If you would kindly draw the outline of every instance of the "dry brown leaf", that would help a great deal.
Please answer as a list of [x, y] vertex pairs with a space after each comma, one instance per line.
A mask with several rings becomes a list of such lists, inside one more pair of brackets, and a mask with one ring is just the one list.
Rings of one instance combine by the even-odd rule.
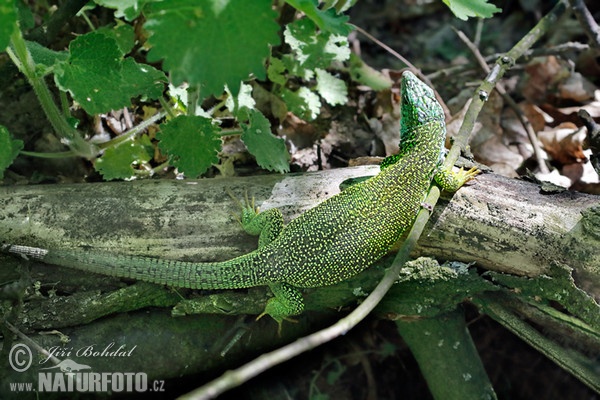
[[534, 104], [542, 104], [547, 102], [555, 97], [554, 93], [559, 82], [567, 78], [570, 74], [571, 69], [567, 62], [558, 60], [555, 56], [549, 56], [535, 59], [525, 67], [527, 73], [527, 77], [521, 84], [523, 96], [530, 102]]
[[544, 130], [544, 129], [551, 118], [542, 110], [537, 106], [533, 104], [525, 102], [523, 102], [518, 105], [531, 125], [534, 131], [536, 132]]
[[521, 165], [524, 160], [525, 159], [510, 148], [510, 147], [503, 143], [501, 138], [498, 136], [493, 136], [481, 146], [473, 150], [477, 160], [491, 167], [494, 172], [506, 176], [513, 177], [517, 176], [515, 170]]
[[585, 162], [586, 158], [583, 152], [582, 145], [585, 138], [585, 130], [577, 128], [574, 124], [566, 122], [561, 124], [555, 128], [539, 132], [538, 137], [544, 149], [552, 159], [562, 165]]
[[579, 73], [576, 72], [571, 74], [563, 81], [558, 85], [560, 100], [570, 100], [578, 102], [584, 102], [594, 98], [594, 93], [596, 89], [595, 85], [585, 78]]

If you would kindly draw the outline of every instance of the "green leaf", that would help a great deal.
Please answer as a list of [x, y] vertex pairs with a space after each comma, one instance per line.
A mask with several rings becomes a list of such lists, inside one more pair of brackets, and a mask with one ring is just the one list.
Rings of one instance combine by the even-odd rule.
[[116, 18], [124, 18], [128, 21], [132, 21], [133, 19], [137, 18], [140, 13], [142, 6], [149, 1], [139, 0], [94, 0], [95, 3], [107, 8], [116, 9], [114, 14]]
[[325, 100], [325, 101], [331, 105], [345, 104], [348, 100], [347, 95], [347, 88], [344, 81], [335, 77], [325, 70], [320, 69], [316, 69], [317, 79], [317, 84], [316, 89]]
[[[184, 113], [188, 114], [188, 86], [187, 84], [183, 84], [177, 87], [173, 86], [171, 83], [168, 85], [168, 89], [167, 93], [171, 98], [174, 103], [174, 110], [178, 110]], [[203, 109], [200, 104], [196, 103], [195, 110], [189, 112], [190, 115], [199, 115], [208, 118], [212, 118], [211, 114]]]
[[363, 61], [360, 57], [355, 54], [351, 54], [349, 66], [350, 74], [353, 80], [362, 84], [368, 86], [377, 91], [391, 88], [393, 84], [391, 78], [376, 70], [365, 63]]
[[16, 5], [18, 14], [18, 25], [21, 31], [28, 31], [35, 27], [35, 18], [31, 9], [22, 1], [15, 1]]
[[279, 44], [278, 25], [275, 21], [276, 15], [272, 8], [272, 0], [181, 0], [152, 4], [146, 16], [147, 20], [144, 26], [150, 33], [149, 43], [152, 47], [148, 54], [148, 60], [153, 61], [164, 59], [163, 67], [170, 72], [172, 81], [176, 86], [186, 80], [192, 86], [201, 84], [202, 96], [221, 95], [226, 84], [234, 95], [238, 93], [241, 81], [248, 79], [251, 74], [262, 80], [265, 76], [264, 60], [270, 55], [270, 45]]
[[318, 116], [321, 107], [321, 103], [318, 95], [306, 87], [301, 87], [295, 92], [289, 90], [284, 88], [281, 92], [281, 96], [290, 111], [297, 116], [308, 121], [313, 120]]
[[0, 51], [4, 51], [4, 50], [8, 45], [10, 41], [10, 37], [13, 33], [17, 27], [17, 11], [14, 0], [0, 0]]
[[[240, 90], [237, 96], [233, 96], [230, 91], [226, 88], [229, 95], [226, 100], [225, 103], [226, 108], [234, 115], [240, 119], [239, 111], [245, 109], [254, 109], [256, 104], [255, 100], [252, 96], [252, 86], [242, 83]], [[246, 115], [244, 110], [242, 115]]]
[[309, 18], [323, 31], [332, 32], [330, 33], [346, 36], [353, 30], [353, 27], [346, 22], [350, 19], [346, 16], [338, 15], [334, 9], [331, 9], [324, 11], [318, 8], [318, 0], [286, 0], [286, 2], [298, 10], [302, 11]]
[[1, 125], [0, 126], [0, 179], [3, 179], [3, 175], [5, 170], [11, 165], [14, 160], [18, 155], [20, 151], [23, 147], [23, 142], [20, 140], [16, 140], [12, 139], [10, 134], [7, 128]]
[[219, 160], [217, 155], [221, 147], [221, 142], [219, 134], [220, 129], [212, 123], [211, 119], [199, 116], [188, 116], [180, 115], [167, 123], [162, 125], [157, 137], [160, 141], [159, 148], [170, 156], [170, 163], [187, 176], [191, 178], [195, 178], [205, 173], [212, 164], [216, 164]]
[[346, 367], [338, 360], [334, 360], [333, 366], [327, 374], [326, 380], [329, 385], [333, 385], [337, 383], [341, 377], [346, 371]]
[[491, 18], [494, 13], [503, 11], [492, 4], [487, 3], [487, 0], [442, 0], [450, 9], [456, 17], [462, 20], [466, 20], [471, 17]]
[[290, 157], [283, 139], [272, 134], [270, 124], [268, 120], [263, 114], [256, 110], [249, 110], [249, 124], [241, 124], [243, 132], [241, 138], [251, 154], [254, 155], [259, 166], [265, 169], [282, 173], [289, 171], [289, 163]]
[[96, 30], [97, 33], [102, 33], [107, 36], [115, 39], [119, 47], [121, 54], [126, 54], [130, 52], [133, 47], [135, 43], [135, 35], [134, 28], [130, 25], [125, 24], [118, 21], [117, 25], [113, 27], [111, 26], [104, 26]]
[[321, 68], [327, 68], [334, 61], [343, 62], [349, 59], [350, 55], [350, 51], [347, 38], [343, 36], [333, 34], [326, 32], [317, 33], [316, 27], [312, 21], [308, 19], [301, 19], [287, 25], [284, 34], [285, 41], [288, 43], [295, 54], [297, 59], [303, 67], [308, 69]]
[[144, 135], [140, 139], [125, 141], [116, 146], [108, 148], [100, 158], [96, 160], [94, 167], [102, 175], [105, 180], [124, 179], [129, 179], [135, 176], [135, 170], [132, 165], [148, 162], [151, 158], [152, 145], [148, 136]]
[[[132, 58], [127, 58], [122, 62], [121, 77], [121, 90], [128, 92], [130, 97], [134, 97], [141, 95], [151, 99], [155, 99], [161, 96], [164, 90], [164, 84], [168, 81], [163, 72], [145, 64], [139, 64]], [[124, 105], [130, 104], [130, 101]]]
[[66, 61], [68, 57], [68, 52], [64, 51], [55, 51], [43, 46], [36, 42], [26, 41], [26, 46], [32, 57], [36, 65], [36, 68], [43, 68], [48, 69], [52, 67], [57, 63]]
[[123, 55], [115, 39], [98, 32], [92, 32], [77, 38], [69, 44], [69, 57], [66, 62], [58, 64], [56, 68], [55, 81], [62, 90], [68, 90], [76, 101], [90, 114], [97, 114], [124, 107], [131, 104], [131, 98], [142, 95], [152, 98], [156, 98], [162, 94], [166, 78], [164, 74], [151, 66], [137, 63], [131, 58], [123, 59]]
[[270, 81], [277, 84], [282, 85], [286, 85], [287, 79], [284, 74], [286, 68], [281, 59], [276, 58], [272, 57], [269, 64], [267, 71], [267, 76]]
[[324, 3], [324, 8], [327, 9], [333, 7], [334, 7], [337, 12], [339, 13], [347, 11], [350, 8], [358, 1], [356, 0], [325, 0]]
[[305, 80], [310, 80], [314, 78], [314, 70], [306, 68], [301, 64], [299, 59], [296, 55], [289, 53], [291, 54], [282, 54], [281, 58], [283, 65], [289, 73], [289, 75], [294, 76], [301, 78]]

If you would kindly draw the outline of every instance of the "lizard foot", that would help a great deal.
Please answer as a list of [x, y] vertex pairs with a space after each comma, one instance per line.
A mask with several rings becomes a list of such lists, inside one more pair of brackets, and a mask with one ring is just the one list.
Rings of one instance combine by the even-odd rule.
[[467, 182], [475, 178], [480, 172], [476, 167], [472, 167], [472, 168], [466, 171], [461, 167], [459, 171], [455, 172], [446, 170], [440, 170], [435, 176], [435, 180], [438, 185], [444, 190], [451, 192], [455, 192], [456, 191]]
[[284, 225], [283, 217], [281, 211], [275, 208], [260, 212], [258, 207], [256, 206], [254, 197], [250, 200], [246, 191], [243, 203], [234, 197], [230, 190], [228, 190], [229, 196], [234, 200], [241, 210], [241, 215], [233, 215], [247, 233], [253, 235], [259, 235], [259, 248], [263, 247], [270, 243], [278, 237], [282, 230]]
[[232, 214], [234, 217], [243, 227], [249, 223], [260, 213], [259, 208], [255, 204], [255, 199], [253, 196], [251, 201], [249, 200], [247, 191], [244, 192], [244, 202], [242, 203], [238, 198], [234, 196], [231, 190], [227, 189], [227, 193], [240, 209], [242, 214], [240, 215], [233, 213]]
[[300, 314], [304, 308], [304, 304], [302, 295], [298, 289], [290, 285], [283, 283], [278, 283], [274, 284], [270, 284], [269, 286], [274, 295], [267, 303], [263, 312], [257, 318], [257, 320], [268, 314], [278, 323], [278, 334], [281, 334], [281, 330], [283, 321], [298, 322], [290, 318], [291, 316]]

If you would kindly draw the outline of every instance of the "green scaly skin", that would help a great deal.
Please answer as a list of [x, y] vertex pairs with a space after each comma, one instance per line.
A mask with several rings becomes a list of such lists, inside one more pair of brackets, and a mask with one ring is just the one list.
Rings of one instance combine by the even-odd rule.
[[378, 175], [350, 187], [304, 213], [284, 227], [282, 215], [277, 208], [260, 213], [250, 204], [243, 208], [241, 223], [249, 234], [260, 234], [259, 248], [251, 253], [224, 262], [210, 263], [197, 263], [129, 256], [78, 250], [46, 250], [22, 246], [4, 245], [2, 250], [39, 259], [46, 263], [118, 277], [128, 278], [176, 287], [199, 289], [232, 289], [268, 285], [274, 294], [267, 304], [263, 315], [268, 314], [280, 324], [284, 319], [303, 312], [303, 300], [298, 288], [321, 287], [337, 283], [358, 274], [386, 254], [406, 229], [411, 226], [429, 189], [433, 176], [447, 190], [454, 191], [477, 174], [476, 169], [455, 174], [439, 170], [443, 155], [445, 136], [444, 114], [431, 89], [409, 72], [405, 72], [402, 81], [402, 105], [401, 150], [399, 155], [387, 158], [382, 164], [382, 170]]

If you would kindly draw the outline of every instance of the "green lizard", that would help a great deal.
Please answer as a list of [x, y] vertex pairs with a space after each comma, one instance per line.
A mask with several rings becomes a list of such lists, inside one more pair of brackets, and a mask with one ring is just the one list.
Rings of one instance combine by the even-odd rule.
[[260, 213], [250, 203], [243, 207], [241, 222], [247, 233], [260, 235], [258, 250], [224, 262], [208, 263], [197, 263], [78, 250], [49, 250], [6, 244], [1, 247], [3, 251], [39, 259], [46, 263], [118, 277], [128, 278], [177, 287], [197, 289], [232, 289], [268, 285], [274, 296], [267, 303], [264, 311], [259, 317], [268, 314], [281, 325], [283, 320], [304, 310], [303, 299], [299, 289], [326, 286], [342, 281], [361, 272], [387, 253], [405, 230], [411, 226], [430, 187], [433, 177], [446, 190], [454, 191], [479, 172], [474, 169], [453, 173], [440, 169], [445, 141], [444, 114], [431, 89], [409, 72], [405, 72], [401, 83], [401, 150], [397, 156], [388, 157], [382, 164], [382, 171], [374, 177], [351, 186], [301, 215], [284, 226], [282, 215], [278, 209], [271, 209]]

